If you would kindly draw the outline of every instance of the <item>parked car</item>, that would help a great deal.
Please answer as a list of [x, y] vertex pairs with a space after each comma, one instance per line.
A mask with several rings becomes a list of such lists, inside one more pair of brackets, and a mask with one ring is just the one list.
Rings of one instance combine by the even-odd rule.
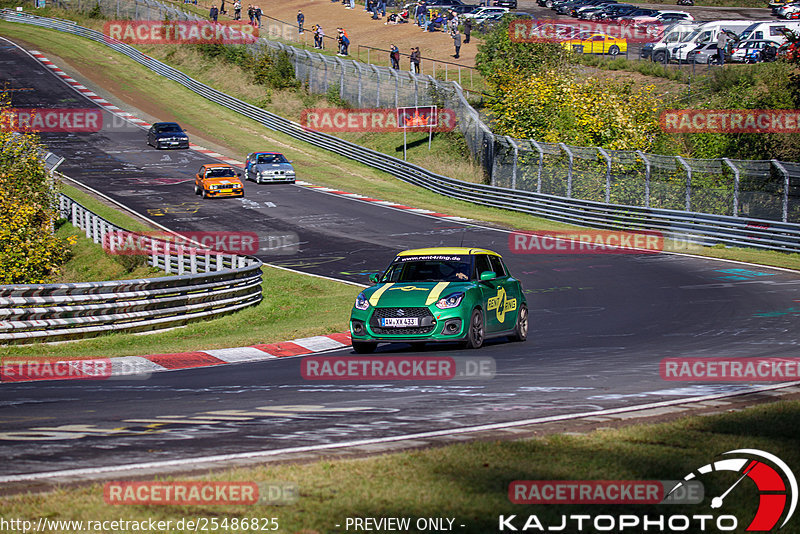
[[513, 341], [526, 341], [528, 332], [528, 310], [525, 296], [520, 282], [511, 276], [500, 255], [490, 250], [462, 247], [442, 247], [410, 250], [399, 253], [384, 273], [371, 275], [370, 280], [374, 285], [360, 292], [356, 298], [350, 317], [350, 328], [353, 350], [358, 353], [372, 353], [379, 343], [393, 343], [458, 342], [465, 348], [474, 349], [482, 346], [485, 339], [504, 336]]
[[508, 7], [508, 8], [512, 9], [516, 9], [517, 7], [517, 0], [494, 0], [492, 4], [494, 6]]
[[718, 49], [716, 43], [706, 43], [687, 53], [687, 61], [691, 63], [713, 65], [719, 63]]
[[179, 124], [172, 122], [159, 122], [153, 124], [148, 131], [147, 136], [147, 144], [153, 146], [157, 149], [176, 148], [180, 148], [189, 149], [189, 139], [186, 133]]
[[240, 179], [241, 173], [228, 165], [222, 164], [206, 164], [201, 166], [195, 177], [194, 191], [205, 199], [213, 197], [234, 196], [239, 197], [244, 196], [244, 187]]
[[769, 40], [746, 40], [735, 45], [731, 50], [731, 61], [736, 62], [744, 62], [746, 57], [754, 52], [760, 53], [767, 45], [774, 46], [776, 50], [782, 43]]
[[248, 155], [245, 162], [245, 179], [255, 181], [257, 184], [278, 182], [295, 183], [296, 177], [296, 172], [291, 162], [282, 154], [277, 152], [255, 152]]
[[503, 13], [508, 13], [510, 10], [506, 7], [481, 7], [476, 10], [472, 12], [466, 13], [462, 16], [465, 18], [473, 18], [476, 22], [485, 19], [490, 15], [499, 13], [501, 17]]
[[778, 17], [788, 20], [795, 20], [800, 18], [800, 4], [796, 5], [789, 5], [779, 10]]
[[614, 56], [627, 51], [627, 41], [598, 32], [583, 32], [575, 38], [563, 41], [564, 46], [571, 50], [574, 50], [582, 53], [601, 54], [608, 54]]

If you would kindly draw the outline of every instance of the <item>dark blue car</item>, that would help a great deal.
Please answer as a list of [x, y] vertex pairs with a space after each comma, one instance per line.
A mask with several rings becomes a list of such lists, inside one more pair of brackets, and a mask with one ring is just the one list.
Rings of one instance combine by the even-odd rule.
[[149, 130], [147, 136], [147, 144], [153, 146], [158, 149], [175, 148], [189, 148], [189, 138], [179, 124], [172, 122], [160, 122], [152, 125]]

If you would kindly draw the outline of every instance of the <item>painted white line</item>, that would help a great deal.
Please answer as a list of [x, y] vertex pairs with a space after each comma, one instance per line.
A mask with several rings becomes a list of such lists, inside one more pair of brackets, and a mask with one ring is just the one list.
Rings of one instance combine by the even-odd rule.
[[303, 338], [292, 340], [292, 342], [314, 352], [340, 348], [348, 346], [348, 345], [324, 336], [315, 336], [313, 337]]
[[517, 421], [435, 431], [382, 438], [367, 439], [338, 443], [278, 449], [160, 461], [102, 467], [75, 469], [18, 475], [0, 476], [0, 483], [21, 482], [67, 477], [97, 475], [133, 471], [143, 469], [161, 469], [199, 464], [262, 458], [286, 454], [292, 454], [387, 443], [410, 440], [462, 435], [470, 433], [504, 429], [521, 426], [624, 413], [714, 399], [739, 396], [777, 389], [800, 384], [800, 381], [749, 389], [749, 391], [659, 402], [643, 405], [566, 415], [544, 417]]
[[237, 363], [259, 361], [264, 360], [275, 359], [276, 357], [264, 351], [251, 347], [241, 347], [237, 348], [220, 349], [206, 350], [201, 351], [228, 363]]

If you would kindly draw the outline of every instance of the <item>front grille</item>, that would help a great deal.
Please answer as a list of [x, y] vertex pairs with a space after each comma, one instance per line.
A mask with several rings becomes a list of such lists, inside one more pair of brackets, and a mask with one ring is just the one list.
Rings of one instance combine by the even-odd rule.
[[[436, 321], [428, 308], [422, 307], [387, 307], [385, 308], [376, 308], [370, 319], [370, 326], [373, 332], [378, 335], [420, 335], [432, 333], [436, 325]], [[380, 326], [379, 319], [389, 317], [415, 317], [419, 318], [419, 326], [415, 327], [399, 328], [385, 328]]]
[[427, 327], [409, 328], [390, 328], [372, 327], [373, 332], [378, 335], [420, 335], [429, 334], [435, 329], [435, 325]]
[[373, 314], [373, 318], [400, 317], [433, 317], [428, 308], [422, 307], [388, 307], [384, 308], [376, 308]]

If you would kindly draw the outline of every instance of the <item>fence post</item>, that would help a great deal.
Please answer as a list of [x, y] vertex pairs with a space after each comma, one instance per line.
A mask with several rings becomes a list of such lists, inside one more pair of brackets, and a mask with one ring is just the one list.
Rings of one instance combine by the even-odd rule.
[[517, 142], [509, 136], [505, 136], [505, 138], [513, 148], [514, 152], [514, 158], [512, 168], [512, 178], [511, 189], [517, 189], [517, 174], [518, 162], [519, 148]]
[[359, 108], [362, 107], [362, 71], [360, 66], [358, 62], [352, 62], [358, 72], [358, 98], [357, 100]]
[[418, 82], [417, 78], [419, 78], [415, 75], [411, 75], [414, 85], [414, 103], [415, 107], [418, 107]]
[[376, 65], [370, 65], [374, 71], [377, 79], [376, 86], [376, 108], [380, 108], [381, 79], [380, 71]]
[[596, 147], [598, 151], [605, 158], [606, 162], [606, 175], [605, 198], [605, 203], [608, 204], [610, 203], [610, 183], [611, 163], [611, 159], [608, 153], [603, 149], [599, 147]]
[[542, 180], [543, 158], [543, 150], [539, 144], [534, 139], [530, 139], [531, 144], [537, 151], [539, 155], [538, 167], [537, 174], [537, 193], [541, 193], [542, 189]]
[[734, 174], [734, 183], [733, 206], [732, 214], [734, 217], [738, 217], [739, 185], [740, 187], [740, 173], [737, 167], [734, 166], [730, 159], [726, 158], [722, 158], [723, 163], [727, 165]]
[[399, 108], [399, 76], [398, 72], [393, 70], [394, 71], [391, 71], [395, 79], [395, 108]]
[[559, 147], [567, 153], [569, 160], [568, 166], [567, 187], [567, 198], [571, 198], [572, 191], [573, 171], [573, 162], [574, 160], [573, 155], [565, 143], [562, 142], [558, 143]]
[[682, 157], [676, 155], [676, 160], [683, 166], [687, 174], [686, 185], [685, 211], [691, 211], [691, 174], [692, 176], [691, 168]]
[[324, 59], [324, 55], [322, 58], [322, 62], [324, 66], [324, 76], [323, 87], [325, 92], [327, 92], [328, 88], [328, 70], [327, 61]]
[[644, 207], [649, 208], [650, 200], [650, 185], [651, 169], [651, 165], [649, 161], [641, 150], [637, 150], [636, 153], [641, 158], [645, 165], [645, 200]]
[[770, 162], [784, 175], [784, 187], [782, 203], [782, 221], [787, 223], [788, 217], [788, 195], [790, 183], [790, 179], [789, 174], [785, 167], [777, 160], [774, 159]]

